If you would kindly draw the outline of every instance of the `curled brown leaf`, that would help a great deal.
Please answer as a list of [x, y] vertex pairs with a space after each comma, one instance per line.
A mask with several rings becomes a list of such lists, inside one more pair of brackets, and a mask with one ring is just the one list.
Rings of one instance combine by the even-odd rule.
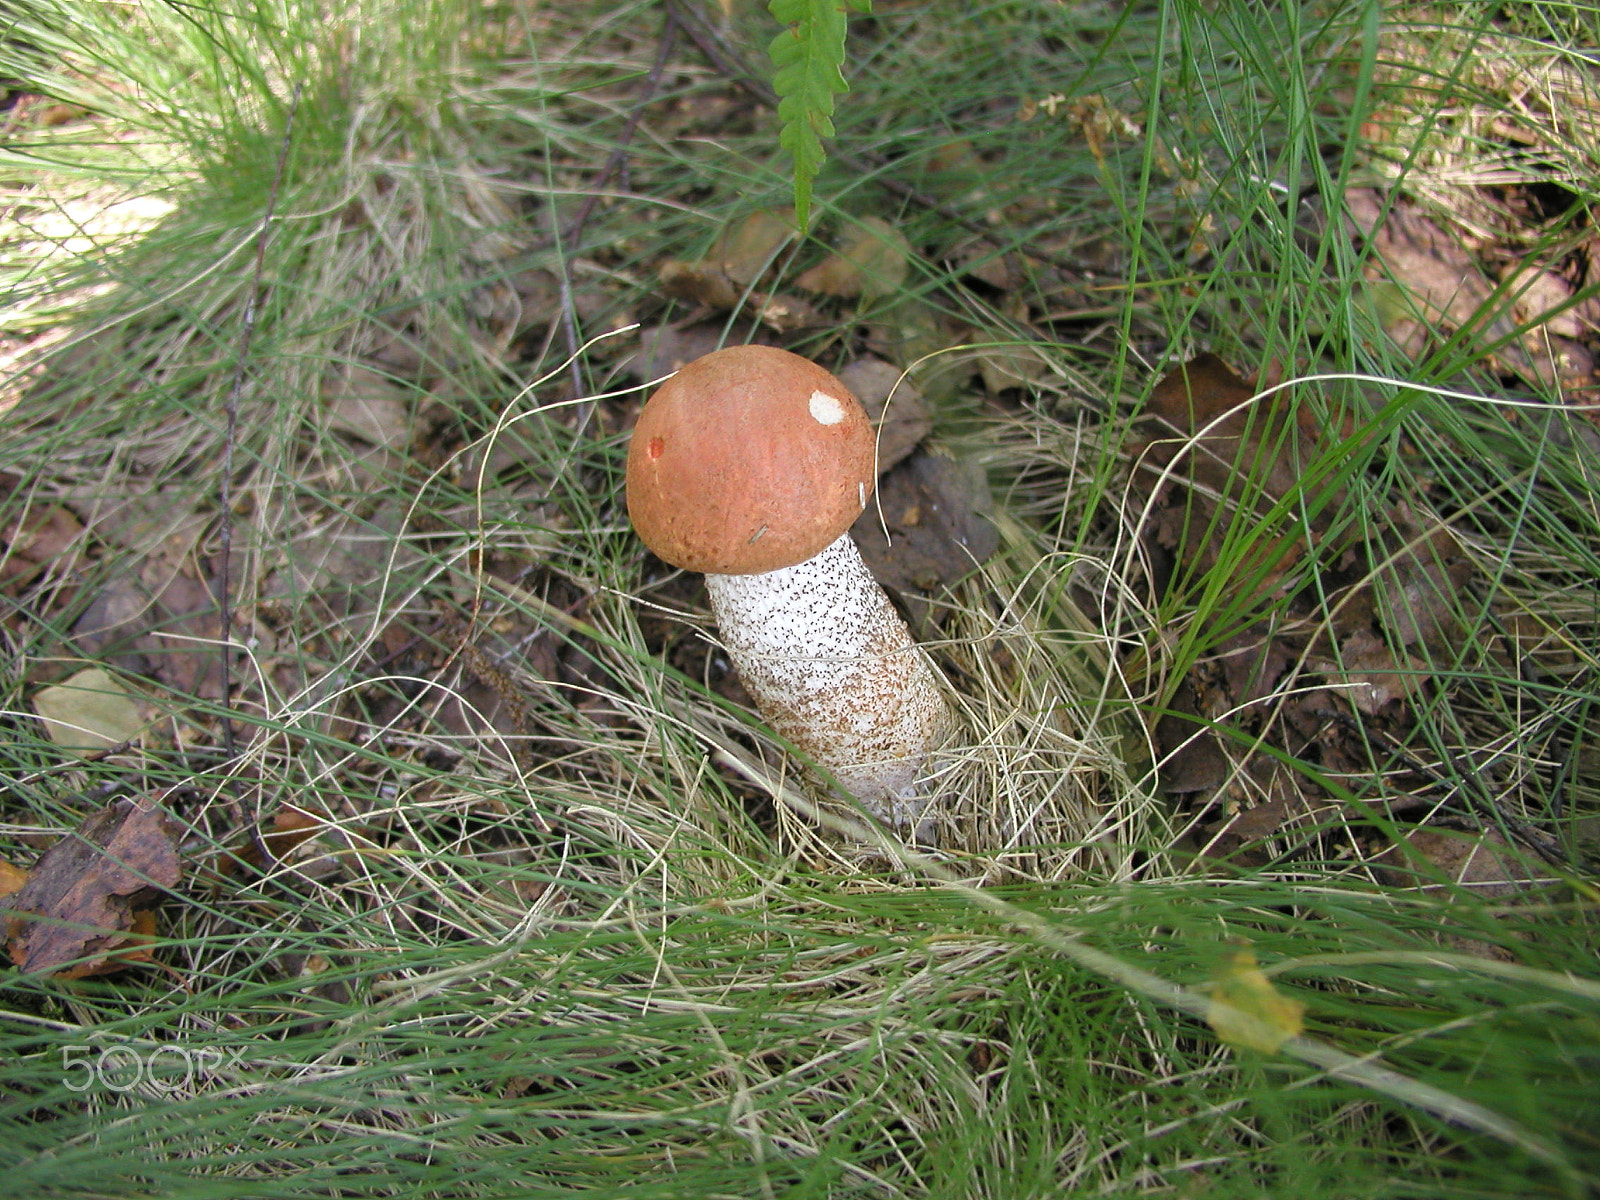
[[58, 840], [37, 862], [26, 883], [7, 901], [7, 951], [18, 969], [32, 973], [51, 972], [68, 979], [120, 969], [149, 932], [140, 926], [152, 900], [178, 883], [182, 870], [170, 819], [159, 794], [117, 801], [84, 820], [77, 829]]

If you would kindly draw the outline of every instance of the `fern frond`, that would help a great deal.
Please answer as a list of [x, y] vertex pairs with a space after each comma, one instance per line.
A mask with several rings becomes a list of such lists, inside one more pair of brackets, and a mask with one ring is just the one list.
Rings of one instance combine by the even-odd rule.
[[772, 85], [779, 98], [780, 144], [792, 158], [796, 221], [802, 231], [807, 228], [814, 180], [826, 156], [821, 141], [834, 135], [833, 114], [836, 96], [850, 90], [841, 70], [844, 58], [848, 8], [869, 13], [871, 0], [770, 0], [769, 13], [788, 27], [774, 39], [768, 52], [775, 69]]

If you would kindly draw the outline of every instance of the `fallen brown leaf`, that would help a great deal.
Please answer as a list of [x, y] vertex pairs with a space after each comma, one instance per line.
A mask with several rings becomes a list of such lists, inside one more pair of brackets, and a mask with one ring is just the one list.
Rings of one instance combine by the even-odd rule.
[[1221, 785], [1232, 768], [1217, 736], [1200, 717], [1196, 691], [1192, 678], [1181, 682], [1173, 698], [1172, 711], [1162, 716], [1157, 723], [1155, 734], [1160, 757], [1157, 764], [1161, 789], [1167, 794], [1180, 795], [1209, 792]]
[[911, 291], [898, 298], [895, 303], [875, 308], [872, 319], [862, 327], [863, 350], [887, 361], [910, 365], [918, 387], [936, 408], [967, 395], [967, 385], [977, 370], [970, 354], [947, 352], [973, 339], [974, 329]]
[[56, 566], [70, 564], [79, 547], [84, 527], [70, 510], [60, 505], [31, 506], [18, 518], [8, 521], [0, 531], [0, 584], [15, 586], [29, 582], [41, 572]]
[[81, 498], [74, 498], [82, 512], [89, 532], [105, 543], [125, 549], [136, 560], [160, 556], [177, 565], [189, 559], [215, 517], [200, 507], [202, 501], [190, 490], [172, 485], [130, 495], [108, 496], [96, 490], [84, 488]]
[[72, 628], [73, 641], [84, 657], [101, 660], [132, 674], [144, 675], [152, 673], [151, 653], [159, 652], [159, 645], [149, 632], [153, 625], [164, 619], [164, 615], [157, 612], [148, 590], [132, 574], [117, 574], [96, 590]]
[[[1442, 334], [1467, 327], [1479, 320], [1494, 287], [1467, 249], [1424, 213], [1370, 188], [1351, 188], [1344, 198], [1354, 228], [1369, 240], [1373, 254], [1365, 273], [1374, 284], [1390, 284], [1393, 290], [1376, 292], [1380, 318], [1392, 339], [1413, 357], [1422, 357]], [[1502, 320], [1502, 328], [1491, 325], [1478, 331], [1491, 337], [1509, 333], [1510, 325]]]
[[984, 514], [992, 504], [982, 473], [946, 454], [920, 449], [881, 478], [877, 495], [853, 527], [852, 534], [869, 568], [882, 585], [900, 593], [926, 592], [964, 577], [998, 548], [998, 532]]
[[1407, 656], [1399, 659], [1385, 642], [1369, 630], [1357, 630], [1341, 643], [1339, 661], [1313, 663], [1313, 669], [1324, 675], [1362, 712], [1370, 716], [1377, 715], [1390, 705], [1408, 698], [1424, 686], [1431, 678], [1427, 665], [1418, 659]]
[[268, 852], [278, 859], [284, 858], [323, 828], [327, 822], [326, 817], [286, 803], [273, 817], [272, 832], [263, 837]]
[[667, 260], [658, 267], [658, 281], [669, 296], [697, 306], [725, 312], [747, 303], [767, 327], [783, 332], [815, 324], [819, 319], [813, 307], [798, 299], [759, 291], [754, 286], [768, 274], [784, 245], [795, 237], [794, 226], [771, 212], [760, 210], [726, 227], [709, 257], [695, 261]]
[[[1022, 388], [1045, 378], [1050, 370], [1049, 363], [1035, 347], [1027, 344], [1010, 345], [984, 345], [974, 351], [973, 355], [986, 391], [994, 395], [1010, 389]], [[1026, 328], [1029, 305], [1020, 296], [1002, 305], [1002, 311], [1016, 323], [1018, 328]]]
[[[1226, 491], [1240, 469], [1266, 469], [1265, 488], [1274, 499], [1282, 498], [1298, 481], [1305, 456], [1296, 461], [1293, 452], [1312, 448], [1317, 430], [1308, 414], [1297, 414], [1293, 430], [1287, 428], [1281, 405], [1268, 401], [1264, 415], [1250, 404], [1256, 390], [1214, 354], [1204, 353], [1171, 371], [1153, 388], [1147, 412], [1183, 436], [1198, 438], [1192, 476], [1219, 491]], [[1285, 439], [1281, 446], [1274, 439]]]
[[60, 838], [36, 863], [26, 884], [10, 898], [6, 948], [16, 968], [32, 973], [50, 972], [69, 979], [117, 970], [142, 953], [136, 943], [143, 937], [138, 916], [161, 892], [177, 885], [183, 871], [161, 794], [117, 801], [86, 819], [77, 830]]
[[[1293, 398], [1286, 392], [1254, 404], [1255, 389], [1209, 352], [1169, 372], [1153, 389], [1147, 411], [1146, 440], [1132, 446], [1140, 471], [1135, 483], [1158, 488], [1152, 535], [1192, 577], [1214, 568], [1237, 522], [1253, 537], [1252, 545], [1232, 570], [1238, 580], [1256, 579], [1256, 592], [1270, 591], [1280, 577], [1308, 548], [1298, 514], [1268, 518], [1271, 508], [1302, 484], [1304, 470], [1317, 454], [1317, 429], [1307, 409], [1288, 415]], [[1319, 498], [1324, 513], [1338, 509], [1339, 494]], [[1326, 518], [1315, 512], [1310, 519], [1313, 533], [1326, 527]], [[1165, 484], [1155, 483], [1169, 469]]]
[[1380, 320], [1389, 336], [1411, 357], [1421, 359], [1450, 336], [1465, 330], [1501, 368], [1531, 382], [1583, 393], [1595, 387], [1595, 352], [1580, 339], [1588, 332], [1570, 282], [1541, 264], [1522, 260], [1503, 272], [1500, 289], [1479, 259], [1479, 252], [1449, 231], [1442, 217], [1432, 216], [1413, 203], [1367, 188], [1349, 188], [1344, 199], [1353, 230], [1367, 238], [1372, 254], [1365, 269]]
[[[718, 349], [725, 343], [727, 333], [725, 321], [712, 320], [687, 323], [671, 323], [643, 328], [639, 332], [639, 350], [622, 361], [621, 369], [639, 383], [655, 383], [693, 360]], [[760, 336], [749, 339], [754, 344], [772, 344], [769, 339]]]
[[1519, 324], [1543, 324], [1550, 333], [1559, 337], [1576, 339], [1584, 336], [1586, 331], [1573, 302], [1575, 291], [1571, 282], [1555, 272], [1536, 263], [1524, 261], [1509, 269], [1503, 277], [1503, 285], [1512, 298], [1514, 316]]
[[831, 255], [799, 276], [794, 285], [804, 290], [837, 297], [870, 299], [895, 293], [904, 283], [908, 273], [911, 248], [904, 235], [881, 218], [868, 217], [862, 219]]
[[1391, 639], [1398, 645], [1444, 649], [1459, 633], [1461, 625], [1461, 595], [1473, 576], [1473, 568], [1450, 529], [1439, 526], [1424, 534], [1405, 506], [1399, 506], [1392, 518], [1394, 532], [1405, 541], [1376, 574], [1373, 583], [1379, 617]]
[[763, 325], [777, 333], [782, 334], [826, 324], [828, 320], [812, 305], [791, 295], [777, 293], [764, 295], [758, 293], [752, 297], [754, 312]]
[[1214, 652], [1221, 670], [1227, 693], [1225, 702], [1228, 709], [1237, 709], [1273, 694], [1279, 680], [1290, 665], [1292, 658], [1290, 639], [1275, 631], [1271, 624], [1263, 622], [1250, 627], [1219, 645]]
[[719, 263], [710, 261], [692, 262], [668, 260], [658, 268], [658, 281], [668, 295], [702, 309], [725, 311], [745, 306], [769, 329], [782, 333], [821, 324], [823, 319], [813, 306], [795, 297], [755, 290], [731, 278]]
[[413, 417], [413, 393], [390, 376], [361, 365], [349, 364], [325, 381], [322, 390], [328, 428], [375, 446], [397, 451], [405, 449], [412, 439]]
[[770, 271], [781, 249], [796, 237], [797, 230], [793, 223], [769, 210], [757, 210], [739, 221], [731, 223], [723, 230], [711, 257], [727, 278], [736, 284], [753, 285]]
[[905, 459], [932, 430], [933, 423], [930, 409], [918, 389], [903, 377], [899, 368], [881, 359], [866, 356], [849, 364], [836, 374], [866, 410], [878, 437], [878, 471], [880, 476]]
[[[1371, 860], [1375, 876], [1381, 883], [1394, 888], [1439, 896], [1447, 902], [1455, 901], [1458, 891], [1502, 904], [1511, 904], [1534, 888], [1553, 881], [1552, 873], [1532, 866], [1527, 855], [1518, 852], [1498, 829], [1472, 827], [1468, 821], [1449, 817], [1444, 824], [1412, 827]], [[1456, 933], [1439, 933], [1442, 943], [1460, 952], [1501, 961], [1514, 961], [1514, 955], [1507, 947]]]
[[1482, 897], [1503, 898], [1525, 890], [1545, 875], [1530, 870], [1525, 857], [1517, 853], [1497, 829], [1459, 829], [1436, 826], [1420, 826], [1403, 833], [1403, 846], [1395, 844], [1374, 860], [1380, 879], [1391, 886], [1438, 889], [1432, 872], [1437, 872], [1455, 885]]
[[937, 145], [926, 151], [913, 154], [905, 162], [917, 187], [942, 198], [952, 198], [959, 195], [980, 196], [994, 183], [994, 168], [979, 155], [971, 141], [963, 138]]
[[1013, 294], [1023, 287], [1027, 280], [1017, 255], [1004, 252], [992, 239], [980, 238], [964, 244], [944, 257], [965, 277], [979, 281], [1003, 296]]
[[733, 309], [740, 302], [741, 288], [722, 269], [719, 263], [705, 261], [691, 262], [673, 259], [663, 262], [657, 270], [657, 281], [668, 295], [684, 302], [719, 310]]
[[259, 840], [252, 838], [240, 850], [221, 850], [215, 859], [216, 869], [223, 876], [235, 876], [242, 864], [258, 871], [264, 867], [262, 849], [269, 856], [273, 865], [283, 862], [328, 826], [328, 817], [291, 804], [284, 804], [274, 814], [268, 827], [261, 830]]

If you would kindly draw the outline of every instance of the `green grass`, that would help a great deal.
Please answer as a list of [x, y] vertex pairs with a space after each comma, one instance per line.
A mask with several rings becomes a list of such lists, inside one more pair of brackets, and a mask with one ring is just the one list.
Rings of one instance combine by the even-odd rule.
[[[1362, 283], [1363, 251], [1335, 215], [1345, 188], [1396, 179], [1443, 212], [1471, 212], [1460, 178], [1507, 100], [1465, 67], [1464, 45], [1573, 67], [1596, 10], [1579, 4], [1465, 5], [1445, 30], [1372, 5], [881, 6], [851, 23], [846, 94], [814, 193], [815, 233], [777, 254], [777, 293], [865, 217], [886, 219], [920, 252], [892, 295], [821, 303], [829, 320], [789, 341], [832, 366], [871, 350], [907, 367], [935, 405], [937, 441], [988, 474], [1002, 547], [966, 579], [932, 594], [931, 645], [972, 736], [947, 763], [951, 795], [937, 855], [902, 851], [823, 809], [756, 717], [729, 697], [698, 586], [645, 557], [620, 505], [634, 332], [692, 314], [655, 285], [660, 261], [704, 256], [727, 226], [793, 196], [776, 128], [681, 32], [658, 65], [664, 8], [466, 7], [451, 0], [126, 8], [36, 0], [14, 16], [3, 67], [63, 103], [24, 111], [5, 140], [1, 334], [36, 345], [4, 386], [0, 519], [8, 530], [63, 505], [93, 528], [27, 579], [4, 575], [0, 857], [18, 865], [112, 798], [168, 788], [188, 870], [159, 915], [154, 965], [74, 982], [0, 973], [0, 1165], [5, 1191], [60, 1196], [1027, 1196], [1580, 1197], [1600, 1186], [1600, 1004], [1595, 933], [1597, 465], [1582, 416], [1506, 380], [1469, 329], [1414, 363], [1382, 332], [1388, 294]], [[1287, 496], [1240, 472], [1224, 501], [1265, 515], [1228, 525], [1214, 567], [1170, 584], [1146, 541], [1134, 418], [1160, 375], [1204, 349], [1250, 374], [1314, 377], [1281, 393], [1321, 434]], [[1406, 721], [1334, 707], [1320, 732], [1293, 727], [1295, 697], [1340, 668], [1334, 617], [1364, 575], [1389, 627], [1443, 527], [1472, 581], [1436, 603], [1453, 636], [1418, 647]], [[1189, 678], [1214, 678], [1220, 645], [1264, 622], [1301, 629], [1299, 670], [1242, 711], [1205, 712], [1231, 773], [1210, 807], [1162, 792], [1157, 722]], [[91, 660], [111, 664], [152, 718], [137, 746], [84, 763], [46, 741], [30, 699]], [[150, 603], [171, 580], [213, 577], [226, 523], [237, 651], [224, 710], [214, 619], [85, 647], [96, 600]], [[1441, 818], [1499, 830], [1534, 883], [1493, 894], [1456, 885], [1429, 859], [1373, 860], [1406, 826]], [[1278, 1054], [1228, 1049], [1205, 1020], [1210, 985], [1245, 944], [1306, 1025]], [[1593, 238], [1592, 124], [1536, 144], [1576, 206], [1525, 248]], [[761, 79], [773, 30], [762, 10], [706, 8], [683, 18]], [[1224, 860], [1201, 855], [1216, 812], [1292, 798], [1307, 807]], [[290, 804], [316, 814], [317, 831], [267, 871], [222, 866]], [[1275, 587], [1249, 577], [1265, 539], [1314, 531], [1313, 547]], [[987, 396], [977, 373], [1000, 348], [1029, 355], [1026, 387]], [[1399, 102], [1422, 133], [1385, 158], [1364, 122]], [[371, 400], [389, 444], [352, 434], [350, 394]], [[712, 316], [726, 341], [751, 337], [750, 314]], [[1419, 68], [1402, 26], [1439, 52]]]

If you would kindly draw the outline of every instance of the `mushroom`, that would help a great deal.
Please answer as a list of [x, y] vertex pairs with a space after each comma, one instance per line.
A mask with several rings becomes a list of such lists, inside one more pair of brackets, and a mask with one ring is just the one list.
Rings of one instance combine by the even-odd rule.
[[927, 757], [955, 728], [931, 665], [867, 568], [847, 530], [867, 505], [876, 480], [874, 433], [860, 404], [834, 375], [798, 355], [766, 346], [721, 349], [690, 362], [651, 394], [635, 426], [627, 460], [627, 509], [645, 546], [671, 565], [704, 573], [713, 615], [738, 674], [769, 725], [824, 768], [875, 817], [901, 828], [917, 827], [928, 802], [918, 788]]

